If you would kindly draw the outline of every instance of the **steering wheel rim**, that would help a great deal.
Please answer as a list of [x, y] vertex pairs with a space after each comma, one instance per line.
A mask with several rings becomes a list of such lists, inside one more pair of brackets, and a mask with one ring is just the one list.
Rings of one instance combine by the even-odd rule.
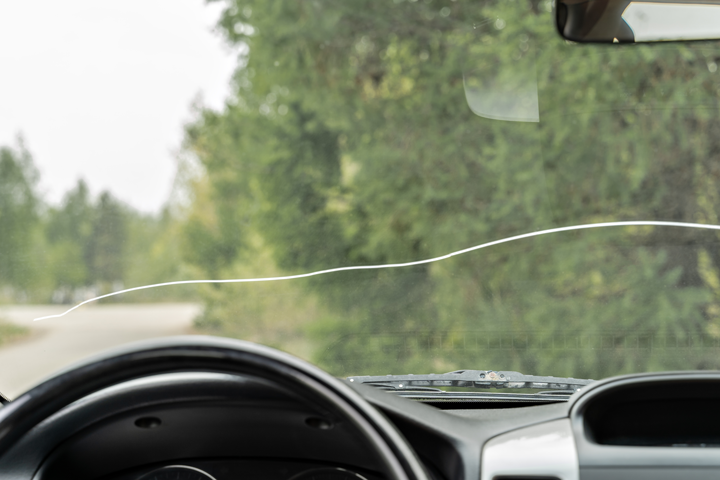
[[201, 371], [256, 376], [271, 380], [305, 398], [320, 399], [353, 424], [366, 439], [383, 463], [387, 474], [392, 480], [428, 480], [423, 467], [402, 436], [389, 421], [348, 385], [318, 368], [289, 354], [261, 345], [234, 339], [200, 336], [182, 336], [135, 343], [91, 358], [61, 371], [20, 396], [0, 409], [0, 458], [9, 451], [18, 440], [38, 424], [72, 403], [94, 392], [134, 379], [168, 373]]

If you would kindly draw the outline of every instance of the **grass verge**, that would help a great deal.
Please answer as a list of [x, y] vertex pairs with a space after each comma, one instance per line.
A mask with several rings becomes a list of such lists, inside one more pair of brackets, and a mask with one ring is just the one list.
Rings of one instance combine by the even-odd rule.
[[9, 322], [1, 318], [0, 319], [0, 347], [10, 342], [21, 338], [25, 336], [29, 333], [29, 329]]

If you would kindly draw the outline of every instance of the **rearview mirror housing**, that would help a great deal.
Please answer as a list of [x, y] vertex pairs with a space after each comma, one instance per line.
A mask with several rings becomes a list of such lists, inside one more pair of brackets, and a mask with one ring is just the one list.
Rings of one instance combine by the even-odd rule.
[[668, 41], [711, 40], [720, 39], [720, 0], [656, 0], [652, 1], [640, 0], [554, 0], [554, 10], [556, 25], [561, 36], [568, 40], [584, 43], [634, 43]]

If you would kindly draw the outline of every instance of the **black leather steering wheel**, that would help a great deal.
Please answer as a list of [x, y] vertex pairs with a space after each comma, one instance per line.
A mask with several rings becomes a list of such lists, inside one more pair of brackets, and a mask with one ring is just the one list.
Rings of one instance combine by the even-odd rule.
[[0, 457], [10, 450], [19, 439], [39, 423], [72, 403], [94, 392], [132, 379], [173, 372], [213, 372], [255, 376], [274, 382], [312, 403], [338, 415], [356, 427], [384, 465], [386, 474], [393, 480], [427, 480], [427, 475], [411, 448], [390, 422], [349, 386], [316, 367], [293, 356], [270, 348], [248, 342], [216, 337], [184, 336], [141, 342], [97, 356], [65, 370], [38, 385], [0, 409]]

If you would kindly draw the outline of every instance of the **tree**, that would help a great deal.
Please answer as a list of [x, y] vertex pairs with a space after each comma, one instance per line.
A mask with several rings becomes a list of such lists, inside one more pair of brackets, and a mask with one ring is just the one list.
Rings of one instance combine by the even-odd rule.
[[[293, 273], [354, 264], [394, 263], [432, 257], [487, 241], [540, 229], [610, 220], [660, 220], [717, 222], [720, 200], [716, 191], [719, 117], [711, 62], [715, 54], [704, 45], [586, 47], [566, 44], [554, 31], [548, 2], [515, 0], [477, 2], [273, 1], [229, 1], [219, 25], [230, 42], [248, 44], [250, 56], [236, 74], [234, 97], [222, 112], [204, 111], [188, 131], [188, 143], [205, 167], [203, 211], [212, 213], [214, 232], [234, 249], [206, 248], [202, 257], [220, 273], [252, 250], [246, 239], [254, 232], [263, 238], [280, 268]], [[594, 377], [646, 369], [720, 365], [711, 348], [720, 337], [719, 292], [712, 289], [720, 264], [717, 235], [700, 230], [653, 228], [594, 231], [544, 237], [486, 250], [428, 267], [316, 277], [305, 284], [333, 313], [316, 326], [325, 335], [315, 358], [337, 373], [374, 371], [390, 363], [403, 370], [483, 367]], [[510, 85], [518, 75], [530, 75], [539, 92], [539, 123], [517, 123], [477, 117], [467, 106], [464, 84], [479, 76], [478, 85]], [[682, 356], [651, 349], [655, 340], [683, 345]]]
[[125, 247], [127, 238], [127, 229], [125, 213], [118, 201], [113, 198], [109, 192], [103, 192], [100, 196], [95, 210], [92, 225], [92, 230], [88, 240], [87, 257], [87, 262], [89, 273], [89, 281], [110, 283], [124, 280]]
[[33, 269], [33, 236], [38, 223], [38, 199], [35, 191], [38, 175], [33, 165], [32, 158], [20, 140], [16, 149], [5, 147], [0, 148], [0, 285], [27, 288], [32, 280]]
[[66, 194], [61, 207], [49, 209], [46, 225], [46, 234], [51, 252], [51, 262], [55, 287], [64, 287], [72, 289], [89, 285], [90, 240], [93, 230], [93, 220], [96, 213], [90, 197], [89, 189], [83, 180], [79, 180], [75, 188]]

